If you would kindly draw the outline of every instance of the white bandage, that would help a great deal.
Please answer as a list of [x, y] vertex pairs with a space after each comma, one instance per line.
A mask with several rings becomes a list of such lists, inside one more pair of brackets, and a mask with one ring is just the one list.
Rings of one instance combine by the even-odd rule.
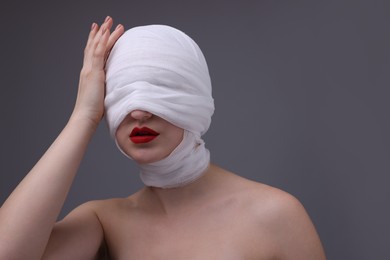
[[163, 25], [151, 25], [132, 28], [124, 33], [118, 40], [112, 49], [106, 65], [106, 96], [105, 100], [106, 118], [111, 135], [114, 139], [118, 126], [129, 113], [135, 110], [144, 110], [156, 115], [185, 130], [183, 140], [169, 156], [156, 163], [140, 165], [141, 169], [141, 178], [146, 186], [163, 187], [177, 187], [188, 183], [198, 178], [205, 170], [209, 164], [210, 156], [201, 137], [209, 127], [214, 109], [210, 78], [207, 65], [204, 56], [196, 43], [184, 33], [174, 28]]

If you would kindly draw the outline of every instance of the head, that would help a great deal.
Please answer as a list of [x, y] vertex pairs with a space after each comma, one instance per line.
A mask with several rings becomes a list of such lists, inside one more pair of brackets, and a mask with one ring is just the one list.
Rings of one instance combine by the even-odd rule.
[[124, 119], [132, 118], [130, 113], [137, 110], [150, 113], [155, 118], [160, 118], [177, 127], [191, 132], [200, 138], [207, 130], [211, 122], [211, 117], [214, 111], [214, 105], [211, 91], [211, 82], [206, 61], [199, 47], [189, 36], [174, 28], [164, 25], [151, 25], [132, 28], [124, 33], [115, 44], [107, 61], [106, 70], [106, 96], [105, 103], [107, 120], [111, 135], [114, 139], [120, 125], [124, 123]]
[[[106, 95], [105, 99], [106, 117], [111, 136], [115, 139], [119, 148], [128, 156], [134, 159], [142, 165], [141, 178], [152, 185], [171, 186], [177, 183], [183, 183], [194, 176], [194, 172], [204, 170], [209, 161], [209, 154], [201, 137], [209, 127], [214, 109], [211, 87], [211, 82], [206, 61], [198, 45], [188, 36], [182, 32], [169, 26], [161, 25], [150, 25], [132, 28], [124, 33], [118, 40], [112, 49], [106, 65]], [[143, 127], [147, 127], [157, 138], [147, 138], [148, 142], [138, 142], [146, 138], [131, 137], [134, 131], [142, 134], [146, 131]], [[174, 181], [171, 177], [166, 177], [167, 181], [158, 179], [154, 180], [155, 175], [151, 174], [144, 178], [142, 172], [155, 172], [167, 172], [166, 176], [175, 176]], [[181, 174], [188, 177], [177, 176]]]

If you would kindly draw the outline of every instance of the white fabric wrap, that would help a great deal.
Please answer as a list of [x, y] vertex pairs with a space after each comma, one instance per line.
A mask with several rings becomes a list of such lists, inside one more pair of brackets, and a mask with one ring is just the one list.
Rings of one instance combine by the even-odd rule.
[[158, 116], [185, 130], [183, 140], [169, 156], [157, 162], [149, 164], [141, 164], [141, 178], [145, 185], [165, 188], [182, 186], [198, 178], [206, 169], [209, 164], [210, 156], [201, 137], [209, 128], [214, 110], [214, 102], [212, 96], [211, 82], [206, 61], [199, 47], [189, 36], [174, 28], [164, 25], [147, 25], [133, 28], [125, 32], [118, 40], [111, 51], [106, 66], [106, 92], [105, 105], [106, 119], [111, 135], [114, 139], [117, 128], [126, 116], [133, 110], [144, 110]]

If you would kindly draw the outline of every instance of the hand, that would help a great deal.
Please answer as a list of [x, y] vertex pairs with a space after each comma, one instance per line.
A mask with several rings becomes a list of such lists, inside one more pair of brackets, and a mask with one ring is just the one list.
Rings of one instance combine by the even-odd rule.
[[80, 75], [79, 87], [75, 107], [72, 116], [84, 120], [89, 120], [97, 127], [103, 116], [104, 112], [105, 79], [105, 63], [110, 51], [117, 40], [124, 32], [124, 28], [120, 23], [112, 33], [109, 33], [114, 21], [108, 16], [100, 28], [96, 23], [93, 22], [84, 53], [83, 67], [82, 67]]

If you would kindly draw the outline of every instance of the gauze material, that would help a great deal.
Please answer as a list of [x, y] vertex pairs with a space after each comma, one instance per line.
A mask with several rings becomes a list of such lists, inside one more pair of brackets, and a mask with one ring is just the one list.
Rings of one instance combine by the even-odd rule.
[[181, 186], [198, 178], [205, 170], [209, 164], [210, 156], [201, 137], [209, 128], [214, 110], [214, 104], [211, 91], [211, 82], [206, 61], [199, 47], [192, 39], [182, 32], [174, 28], [164, 25], [150, 25], [132, 28], [124, 33], [118, 40], [111, 51], [106, 66], [106, 96], [105, 100], [106, 120], [112, 137], [114, 138], [118, 127], [125, 117], [134, 110], [144, 110], [156, 115], [185, 130], [183, 140], [169, 156], [155, 163], [139, 165], [141, 169], [141, 178], [145, 185], [164, 188]]

